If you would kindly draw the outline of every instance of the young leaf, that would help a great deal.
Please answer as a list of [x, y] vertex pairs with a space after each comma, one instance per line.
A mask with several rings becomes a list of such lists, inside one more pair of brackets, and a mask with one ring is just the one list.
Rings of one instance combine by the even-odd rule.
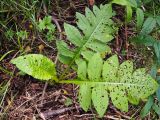
[[140, 29], [142, 26], [144, 19], [144, 12], [139, 8], [137, 8], [136, 13], [137, 17], [136, 18], [137, 22], [136, 23], [138, 29]]
[[[74, 64], [76, 60], [80, 58], [83, 60], [89, 60], [92, 55], [97, 52], [99, 52], [102, 54], [107, 53], [105, 52], [110, 52], [110, 48], [105, 44], [107, 43], [113, 39], [113, 35], [115, 32], [113, 22], [111, 19], [112, 15], [113, 17], [112, 8], [110, 4], [106, 4], [108, 5], [101, 5], [99, 9], [97, 6], [93, 6], [93, 12], [88, 8], [85, 9], [85, 16], [80, 13], [76, 13], [76, 17], [78, 21], [77, 20], [78, 29], [75, 27], [66, 23], [65, 22], [64, 27], [68, 40], [73, 44], [74, 48], [72, 49], [68, 48], [70, 47], [62, 41], [58, 41], [57, 44], [58, 51], [59, 55], [58, 57], [59, 59], [62, 63], [66, 63], [70, 66], [67, 67], [71, 67]], [[62, 49], [66, 49], [66, 51], [64, 50]], [[80, 57], [82, 56], [83, 58]]]
[[141, 34], [145, 34], [143, 35], [148, 34], [151, 32], [152, 32], [152, 31], [156, 25], [156, 19], [151, 17], [150, 17], [146, 19], [142, 27]]
[[126, 9], [127, 14], [126, 17], [126, 21], [127, 23], [130, 22], [131, 18], [132, 20], [132, 10], [131, 6], [127, 6]]
[[27, 74], [32, 76], [33, 77], [37, 79], [43, 80], [47, 80], [51, 79], [53, 80], [57, 80], [56, 74], [55, 65], [51, 60], [44, 56], [40, 54], [30, 54], [22, 56], [16, 58], [12, 60], [11, 59], [11, 63], [16, 65], [20, 70]]

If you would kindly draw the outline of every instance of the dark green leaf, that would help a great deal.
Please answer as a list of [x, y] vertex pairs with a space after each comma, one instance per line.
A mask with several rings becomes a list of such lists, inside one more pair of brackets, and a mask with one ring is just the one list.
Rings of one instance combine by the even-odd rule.
[[160, 28], [160, 16], [157, 16], [156, 19], [157, 23], [159, 26]]
[[140, 114], [141, 118], [144, 118], [146, 116], [148, 116], [146, 115], [150, 112], [150, 108], [151, 110], [153, 103], [154, 105], [154, 100], [153, 96], [150, 96], [147, 102], [143, 108]]
[[156, 78], [157, 73], [157, 69], [156, 65], [153, 65], [151, 69], [150, 74], [155, 80]]
[[156, 95], [159, 102], [160, 102], [160, 85], [157, 91], [156, 90]]
[[152, 107], [155, 112], [160, 116], [160, 106], [155, 103], [154, 103]]
[[143, 11], [139, 8], [137, 8], [136, 12], [137, 18], [136, 16], [137, 23], [136, 24], [138, 29], [140, 29], [142, 26], [144, 19], [144, 15]]
[[146, 19], [142, 27], [141, 34], [147, 34], [151, 33], [154, 28], [155, 28], [156, 24], [156, 19], [151, 17], [150, 17]]

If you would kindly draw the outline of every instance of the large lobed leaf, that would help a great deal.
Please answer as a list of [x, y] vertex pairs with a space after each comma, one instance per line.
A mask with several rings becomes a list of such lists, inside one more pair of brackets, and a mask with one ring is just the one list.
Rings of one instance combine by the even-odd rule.
[[[126, 61], [119, 65], [118, 58], [116, 55], [114, 55], [108, 59], [103, 63], [102, 59], [99, 53], [97, 53], [90, 59], [88, 65], [83, 62], [83, 70], [82, 68], [78, 69], [78, 73], [79, 79], [71, 82], [80, 85], [79, 95], [79, 99], [81, 107], [86, 111], [88, 110], [91, 105], [92, 100], [93, 104], [99, 115], [101, 117], [103, 116], [108, 106], [109, 102], [109, 97], [110, 97], [114, 106], [123, 111], [128, 111], [128, 102], [129, 102], [136, 105], [138, 104], [140, 99], [142, 99], [147, 98], [147, 97], [155, 92], [158, 86], [158, 85], [152, 77], [148, 74], [146, 72], [144, 68], [141, 68], [134, 71], [133, 68], [133, 63], [130, 61]], [[70, 82], [72, 81], [67, 81]]]
[[78, 21], [77, 20], [78, 29], [75, 27], [66, 23], [64, 25], [65, 32], [69, 41], [74, 45], [74, 49], [72, 49], [63, 41], [57, 41], [57, 45], [59, 56], [60, 57], [58, 57], [61, 62], [65, 64], [69, 64], [71, 67], [77, 59], [82, 58], [79, 56], [82, 56], [85, 60], [89, 60], [92, 55], [97, 52], [103, 54], [107, 52], [110, 52], [110, 47], [106, 45], [106, 43], [112, 40], [115, 32], [115, 28], [114, 27], [113, 22], [110, 18], [113, 16], [112, 9], [111, 5], [109, 4], [105, 5], [101, 5], [99, 9], [97, 6], [94, 6], [93, 8], [93, 12], [88, 8], [85, 9], [85, 17], [84, 15], [80, 13], [76, 13], [76, 17]]
[[37, 79], [43, 80], [47, 80], [51, 79], [53, 80], [57, 80], [56, 73], [55, 65], [51, 60], [44, 56], [40, 54], [29, 54], [27, 55], [21, 56], [16, 58], [12, 60], [11, 59], [11, 63], [16, 65], [17, 67], [18, 68], [25, 73], [32, 76], [33, 77]]

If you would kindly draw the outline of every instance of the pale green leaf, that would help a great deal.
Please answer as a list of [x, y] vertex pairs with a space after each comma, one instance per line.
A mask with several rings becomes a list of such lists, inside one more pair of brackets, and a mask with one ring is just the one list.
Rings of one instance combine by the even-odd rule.
[[[139, 103], [140, 99], [142, 99], [146, 98], [152, 94], [157, 90], [158, 86], [157, 82], [148, 74], [147, 74], [145, 69], [144, 68], [138, 69], [134, 71], [133, 68], [133, 63], [130, 61], [126, 61], [119, 65], [118, 59], [119, 58], [115, 55], [111, 57], [103, 63], [102, 58], [101, 58], [99, 53], [95, 54], [92, 57], [88, 62], [87, 74], [85, 71], [85, 79], [76, 80], [72, 81], [63, 81], [63, 83], [72, 83], [80, 85], [81, 92], [82, 90], [81, 86], [85, 87], [89, 86], [89, 93], [82, 93], [85, 95], [85, 94], [89, 94], [88, 96], [84, 96], [81, 93], [81, 104], [83, 103], [83, 107], [81, 108], [84, 108], [88, 110], [88, 107], [91, 103], [90, 102], [86, 104], [82, 102], [82, 96], [86, 99], [90, 101], [90, 99], [92, 99], [93, 103], [94, 106], [101, 118], [103, 116], [105, 111], [106, 111], [108, 104], [108, 97], [110, 97], [114, 106], [123, 111], [127, 112], [128, 110], [128, 102], [129, 102], [136, 105]], [[82, 74], [81, 73], [79, 78], [83, 78], [81, 76]], [[91, 98], [87, 98], [91, 96], [89, 95], [92, 94]], [[82, 70], [82, 69], [79, 64], [80, 69]], [[88, 88], [84, 88], [85, 91]], [[91, 87], [93, 91], [90, 91]], [[84, 105], [87, 106], [87, 107], [84, 107]], [[106, 103], [103, 102], [105, 101]]]
[[88, 76], [90, 80], [95, 81], [99, 81], [100, 79], [102, 68], [103, 62], [101, 57], [100, 54], [96, 53], [98, 54], [96, 54], [89, 60], [88, 69]]
[[88, 8], [85, 9], [85, 14], [87, 19], [91, 25], [94, 25], [96, 22], [96, 18], [92, 11]]
[[105, 88], [100, 85], [98, 85], [92, 89], [92, 98], [93, 104], [95, 108], [99, 114], [100, 117], [103, 117], [104, 113], [105, 113], [109, 103], [108, 93], [106, 89], [103, 89]]
[[78, 46], [82, 46], [83, 44], [82, 38], [83, 39], [79, 31], [78, 30], [78, 29], [71, 25], [64, 23], [64, 27], [66, 34], [68, 38], [74, 45]]
[[85, 58], [88, 62], [90, 59], [94, 54], [94, 52], [89, 50], [84, 50], [86, 51], [82, 51], [81, 53], [84, 59]]
[[140, 99], [136, 98], [132, 95], [131, 96], [129, 92], [127, 96], [129, 102], [132, 104], [137, 105], [139, 104]]
[[109, 46], [106, 45], [101, 42], [97, 41], [95, 41], [91, 42], [91, 43], [86, 45], [86, 47], [90, 48], [91, 49], [96, 52], [102, 53], [107, 51]]
[[87, 112], [89, 108], [91, 105], [91, 87], [90, 86], [86, 84], [82, 84], [79, 89], [79, 102], [82, 108]]
[[102, 76], [103, 76], [103, 80], [107, 81], [105, 82], [110, 81], [114, 81], [118, 78], [116, 76], [119, 65], [119, 63], [117, 55], [115, 55], [109, 58], [104, 62]]
[[69, 64], [72, 60], [72, 58], [70, 57], [65, 56], [61, 54], [58, 54], [59, 61], [65, 64]]
[[132, 62], [128, 60], [128, 61], [123, 62], [119, 67], [118, 72], [118, 77], [121, 78], [126, 75], [128, 75], [132, 74], [133, 70], [133, 62]]
[[51, 60], [44, 56], [40, 54], [30, 54], [22, 56], [16, 58], [12, 60], [11, 59], [11, 63], [15, 64], [17, 67], [18, 68], [25, 73], [32, 76], [33, 77], [37, 79], [44, 80], [48, 80], [50, 79], [57, 80], [56, 74], [55, 65]]
[[62, 54], [61, 55], [68, 57], [72, 57], [71, 58], [74, 56], [74, 52], [70, 51], [69, 47], [68, 46], [65, 42], [61, 41], [57, 41], [56, 43], [57, 45], [57, 49], [60, 51], [58, 52]]
[[83, 80], [86, 79], [87, 71], [87, 66], [86, 62], [81, 59], [77, 59], [76, 62], [77, 66], [78, 64], [78, 69], [77, 73], [79, 78]]
[[128, 101], [125, 91], [125, 87], [124, 87], [121, 85], [122, 86], [118, 85], [116, 86], [112, 87], [114, 86], [109, 86], [110, 94], [111, 99], [115, 107], [117, 107], [117, 108], [122, 110], [123, 111], [127, 112], [128, 110]]
[[[89, 60], [93, 54], [98, 52], [105, 56], [105, 54], [111, 51], [110, 47], [105, 44], [109, 42], [115, 37], [113, 37], [116, 31], [115, 32], [115, 27], [113, 22], [111, 18], [113, 15], [112, 10], [112, 6], [109, 4], [105, 5], [100, 5], [100, 8], [96, 7], [98, 6], [93, 6], [93, 12], [88, 8], [85, 9], [85, 15], [84, 15], [80, 13], [76, 13], [77, 23], [77, 28], [75, 28], [75, 27], [65, 23], [64, 26], [66, 34], [68, 39], [73, 45], [72, 44], [72, 49], [67, 46], [68, 45], [63, 45], [61, 48], [57, 43], [58, 47], [57, 46], [58, 50], [59, 56], [63, 56], [63, 60], [62, 57], [58, 59], [61, 61], [61, 62], [69, 64], [68, 68], [74, 65], [76, 60], [80, 58], [84, 60]], [[70, 63], [69, 61], [65, 62], [66, 57], [69, 58], [71, 58]], [[63, 49], [66, 49], [66, 53], [65, 50]], [[68, 51], [70, 50], [71, 52]]]

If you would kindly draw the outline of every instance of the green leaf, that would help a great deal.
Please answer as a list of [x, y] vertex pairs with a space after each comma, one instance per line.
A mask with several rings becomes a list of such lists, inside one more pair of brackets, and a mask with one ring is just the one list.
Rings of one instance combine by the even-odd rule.
[[126, 17], [126, 21], [127, 23], [131, 21], [132, 17], [132, 10], [131, 6], [127, 6], [126, 9], [127, 14]]
[[82, 46], [83, 44], [83, 38], [78, 30], [78, 29], [71, 25], [65, 23], [64, 26], [65, 31], [68, 38], [74, 45], [78, 46]]
[[[84, 15], [80, 13], [76, 13], [77, 23], [77, 28], [73, 26], [66, 23], [64, 24], [65, 32], [69, 41], [72, 45], [73, 46], [72, 49], [65, 45], [60, 42], [57, 42], [57, 45], [59, 57], [58, 56], [59, 60], [63, 63], [67, 63], [69, 66], [67, 67], [70, 67], [75, 64], [75, 61], [80, 58], [85, 61], [90, 59], [93, 54], [98, 52], [102, 54], [107, 54], [105, 53], [110, 52], [110, 47], [105, 44], [109, 42], [114, 38], [113, 36], [115, 33], [115, 28], [113, 22], [111, 18], [113, 16], [112, 9], [111, 5], [109, 4], [105, 5], [101, 5], [99, 9], [97, 6], [93, 6], [93, 11], [92, 11], [88, 8], [85, 9], [85, 15]], [[65, 48], [66, 50], [66, 52], [61, 50]], [[70, 50], [74, 55], [69, 53]], [[65, 60], [66, 59], [69, 61], [65, 62]]]
[[94, 52], [89, 50], [84, 50], [86, 51], [82, 51], [81, 53], [84, 59], [86, 59], [88, 62], [90, 59], [94, 54]]
[[139, 35], [137, 36], [133, 38], [132, 37], [132, 41], [138, 44], [142, 44], [146, 46], [154, 46], [155, 43], [157, 43], [157, 40], [153, 37], [149, 35]]
[[118, 86], [118, 85], [114, 87], [112, 86], [109, 87], [110, 95], [112, 101], [115, 107], [117, 107], [117, 108], [122, 110], [123, 111], [127, 112], [128, 110], [128, 103], [127, 96], [125, 94], [125, 87], [121, 86]]
[[137, 1], [135, 0], [128, 0], [131, 6], [137, 8]]
[[149, 113], [149, 112], [152, 107], [153, 103], [154, 105], [154, 100], [153, 96], [150, 96], [147, 102], [143, 108], [140, 115], [142, 119], [143, 118]]
[[158, 60], [160, 60], [160, 42], [155, 42], [153, 46], [154, 48], [154, 50]]
[[128, 6], [135, 7], [136, 9], [137, 5], [137, 2], [134, 0], [114, 0], [111, 2], [119, 5], [126, 6], [127, 7]]
[[132, 104], [137, 105], [139, 104], [139, 100], [141, 99], [138, 99], [133, 96], [129, 94], [126, 96], [128, 97], [128, 101]]
[[80, 59], [81, 60], [76, 60], [76, 64], [78, 65], [78, 69], [77, 73], [79, 78], [82, 79], [86, 79], [87, 71], [87, 66], [86, 62]]
[[[79, 74], [78, 78], [82, 79], [78, 79], [71, 81], [61, 81], [61, 83], [72, 83], [80, 85], [80, 104], [85, 111], [87, 111], [89, 107], [90, 105], [91, 107], [91, 98], [93, 103], [93, 104], [100, 117], [102, 117], [107, 108], [108, 104], [108, 97], [110, 97], [114, 106], [123, 111], [128, 111], [128, 102], [138, 105], [140, 99], [142, 99], [146, 98], [152, 94], [157, 90], [158, 86], [157, 82], [149, 75], [151, 74], [147, 74], [145, 69], [144, 68], [136, 69], [138, 70], [133, 70], [133, 63], [130, 61], [126, 61], [119, 65], [118, 59], [117, 55], [113, 55], [113, 56], [109, 58], [103, 63], [102, 58], [101, 58], [99, 53], [95, 53], [93, 56], [89, 61], [86, 69], [86, 64], [84, 70], [88, 72], [86, 73], [85, 71], [85, 79], [83, 79], [82, 74]], [[82, 72], [81, 64], [77, 65], [79, 66]]]
[[54, 32], [55, 30], [55, 26], [56, 25], [52, 24], [52, 16], [45, 16], [44, 18], [39, 20], [38, 25], [38, 26], [41, 31], [47, 29], [51, 32]]
[[160, 28], [160, 16], [157, 16], [156, 19], [157, 23], [159, 26]]
[[155, 28], [156, 24], [156, 19], [151, 17], [148, 17], [145, 21], [142, 27], [141, 34], [145, 34], [143, 35], [151, 33], [154, 28]]
[[104, 80], [107, 82], [108, 81], [113, 81], [113, 82], [117, 79], [116, 75], [119, 65], [119, 63], [117, 55], [113, 55], [113, 56], [109, 58], [104, 62], [102, 75]]
[[155, 103], [154, 103], [152, 107], [155, 112], [160, 116], [160, 106]]
[[153, 0], [143, 0], [143, 3], [146, 4], [151, 2]]
[[32, 76], [33, 77], [37, 79], [43, 80], [47, 80], [51, 79], [53, 80], [57, 80], [56, 74], [55, 65], [51, 60], [44, 56], [40, 54], [30, 54], [22, 56], [16, 58], [12, 60], [11, 59], [11, 63], [16, 65], [20, 70], [27, 74]]
[[61, 41], [57, 41], [56, 44], [57, 42], [57, 48], [61, 54], [61, 55], [72, 58], [74, 56], [74, 52], [70, 51], [70, 50], [68, 46], [65, 42]]
[[136, 13], [137, 17], [136, 18], [137, 22], [136, 23], [138, 29], [140, 29], [142, 26], [144, 19], [144, 14], [143, 10], [142, 10], [139, 8], [137, 8]]
[[157, 69], [156, 65], [153, 65], [151, 69], [150, 74], [154, 79], [156, 79], [157, 73]]
[[100, 85], [98, 85], [92, 89], [92, 98], [93, 104], [99, 114], [100, 117], [103, 117], [104, 113], [105, 113], [109, 103], [108, 93], [106, 89], [103, 89], [105, 88]]
[[92, 95], [91, 88], [88, 84], [82, 84], [79, 89], [79, 102], [81, 106], [83, 109], [84, 110], [87, 112], [91, 104], [91, 95], [92, 97], [91, 93]]
[[98, 54], [98, 53], [94, 55], [90, 60], [88, 64], [88, 75], [89, 79], [93, 81], [97, 81], [100, 80], [101, 73], [102, 69], [103, 62], [101, 57], [100, 54]]
[[159, 85], [157, 92], [156, 90], [156, 95], [159, 102], [160, 102], [160, 87]]
[[126, 0], [114, 0], [111, 2], [119, 5], [127, 6], [131, 4]]
[[20, 31], [16, 33], [18, 37], [22, 39], [26, 39], [28, 36], [28, 32], [26, 31], [21, 31], [23, 30]]

